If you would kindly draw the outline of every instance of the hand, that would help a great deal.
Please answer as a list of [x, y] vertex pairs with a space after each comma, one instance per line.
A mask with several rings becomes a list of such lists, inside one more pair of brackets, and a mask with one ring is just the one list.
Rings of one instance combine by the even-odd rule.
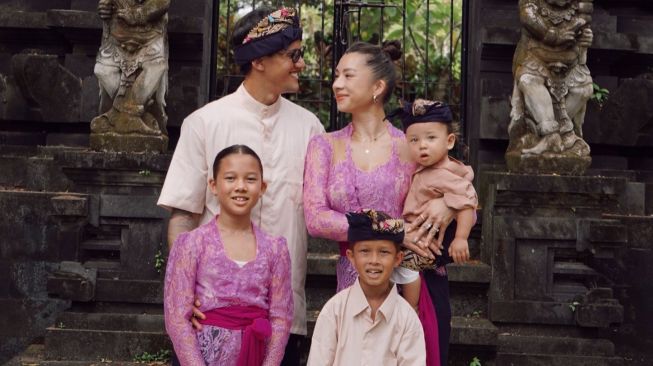
[[198, 309], [201, 305], [199, 299], [195, 299], [194, 306], [193, 304], [192, 311], [191, 322], [193, 326], [197, 331], [201, 331], [202, 330], [202, 326], [199, 320], [205, 320], [206, 316]]
[[579, 44], [579, 46], [588, 48], [589, 47], [590, 47], [593, 41], [593, 33], [591, 29], [589, 28], [584, 28], [582, 31], [578, 40]]
[[113, 7], [112, 0], [100, 0], [98, 4], [98, 8], [97, 8], [99, 16], [102, 20], [106, 20], [111, 18], [113, 11]]
[[[419, 240], [428, 243], [429, 248], [436, 253], [440, 253], [443, 248], [442, 244], [444, 237], [444, 233], [446, 229], [455, 216], [456, 212], [446, 206], [444, 200], [440, 199], [433, 199], [424, 205], [421, 212], [415, 220], [405, 228], [408, 234], [417, 229], [415, 236]], [[433, 240], [438, 233], [436, 242]]]
[[452, 258], [456, 264], [460, 264], [464, 263], [468, 261], [470, 256], [469, 251], [468, 243], [467, 239], [463, 238], [454, 238], [449, 248], [449, 254]]
[[[418, 240], [414, 235], [405, 235], [404, 237], [403, 246], [421, 256], [433, 259], [435, 259], [434, 254], [428, 248], [422, 240]], [[435, 254], [441, 255], [441, 251]]]

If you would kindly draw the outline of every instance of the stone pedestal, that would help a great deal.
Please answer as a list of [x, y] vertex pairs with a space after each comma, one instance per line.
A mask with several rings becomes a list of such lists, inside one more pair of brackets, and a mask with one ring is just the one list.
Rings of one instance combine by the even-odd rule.
[[492, 265], [492, 278], [489, 296], [490, 320], [501, 323], [522, 324], [547, 324], [568, 328], [604, 328], [623, 321], [623, 308], [613, 296], [611, 285], [601, 263], [611, 262], [616, 266], [618, 253], [628, 247], [628, 225], [605, 215], [631, 213], [631, 203], [643, 198], [641, 190], [635, 189], [640, 183], [630, 181], [626, 178], [581, 176], [527, 175], [504, 173], [483, 173], [481, 179], [484, 200], [483, 235], [484, 241], [483, 260]]
[[582, 175], [589, 167], [592, 160], [590, 156], [579, 156], [546, 154], [540, 155], [525, 155], [518, 151], [512, 151], [505, 153], [505, 159], [509, 172], [529, 174], [546, 174], [569, 175]]
[[164, 135], [124, 135], [110, 132], [108, 133], [92, 133], [90, 136], [90, 148], [97, 151], [114, 152], [134, 152], [138, 153], [145, 152], [166, 152], [168, 144], [168, 137]]

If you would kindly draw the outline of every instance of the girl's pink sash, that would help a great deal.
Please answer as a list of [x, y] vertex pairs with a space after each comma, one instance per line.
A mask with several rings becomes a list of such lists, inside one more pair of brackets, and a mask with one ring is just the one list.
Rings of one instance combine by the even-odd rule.
[[210, 325], [233, 330], [244, 330], [241, 342], [241, 347], [237, 363], [238, 366], [258, 366], [262, 364], [265, 356], [266, 346], [266, 339], [271, 336], [272, 331], [267, 310], [254, 306], [232, 306], [228, 307], [216, 308], [205, 313], [206, 319], [201, 321], [202, 324]]

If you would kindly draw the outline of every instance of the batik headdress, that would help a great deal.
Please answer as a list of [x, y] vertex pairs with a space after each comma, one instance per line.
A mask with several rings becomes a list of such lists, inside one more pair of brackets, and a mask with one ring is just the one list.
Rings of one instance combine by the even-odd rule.
[[353, 243], [360, 241], [375, 240], [387, 240], [399, 243], [403, 243], [404, 233], [404, 221], [401, 219], [394, 219], [384, 212], [368, 209], [357, 212], [351, 212], [346, 214], [349, 225], [348, 234], [348, 242]]
[[235, 47], [234, 52], [235, 62], [239, 65], [246, 64], [258, 58], [272, 54], [285, 49], [293, 42], [302, 38], [302, 31], [296, 11], [291, 8], [282, 8], [270, 14], [261, 20], [255, 27], [250, 30], [248, 34], [244, 39], [242, 44]]
[[426, 122], [434, 122], [451, 123], [453, 120], [451, 110], [447, 104], [443, 102], [421, 99], [417, 99], [412, 103], [405, 101], [401, 102], [402, 107], [393, 112], [388, 118], [400, 118], [403, 126], [405, 132], [409, 126], [415, 123]]

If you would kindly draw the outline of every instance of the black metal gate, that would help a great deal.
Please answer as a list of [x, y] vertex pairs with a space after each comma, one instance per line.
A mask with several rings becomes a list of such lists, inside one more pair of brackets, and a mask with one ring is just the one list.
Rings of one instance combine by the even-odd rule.
[[[210, 63], [208, 94], [209, 100], [218, 98], [235, 90], [242, 80], [235, 65], [229, 40], [234, 23], [238, 17], [261, 5], [288, 6], [298, 9], [304, 30], [305, 61], [307, 66], [300, 78], [301, 92], [286, 97], [316, 113], [328, 130], [339, 129], [347, 123], [345, 116], [338, 113], [331, 91], [334, 66], [350, 44], [359, 40], [380, 44], [389, 41], [400, 41], [404, 55], [397, 64], [401, 77], [396, 93], [398, 98], [412, 99], [419, 97], [443, 100], [452, 105], [455, 114], [464, 122], [463, 110], [460, 106], [464, 91], [463, 85], [466, 42], [464, 28], [465, 15], [469, 0], [398, 0], [354, 1], [320, 0], [270, 1], [244, 0], [212, 0], [213, 27], [210, 58], [204, 61]], [[393, 98], [390, 108], [397, 105], [399, 99]]]

